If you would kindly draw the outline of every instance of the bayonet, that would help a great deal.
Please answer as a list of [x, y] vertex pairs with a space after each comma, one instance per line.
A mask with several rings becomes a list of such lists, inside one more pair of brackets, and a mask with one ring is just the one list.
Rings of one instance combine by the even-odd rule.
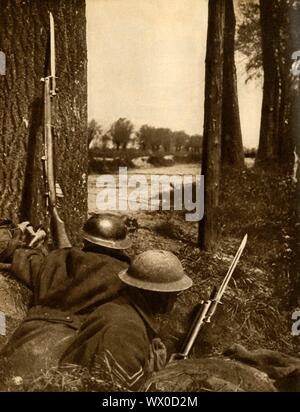
[[173, 354], [170, 358], [170, 362], [179, 359], [185, 359], [188, 357], [191, 350], [200, 331], [205, 323], [210, 323], [211, 319], [215, 312], [217, 308], [218, 304], [221, 304], [221, 300], [239, 260], [247, 242], [247, 233], [243, 239], [233, 259], [226, 275], [218, 291], [215, 286], [209, 299], [201, 302], [200, 308], [197, 312], [195, 319], [185, 341], [181, 351], [178, 353]]
[[243, 239], [237, 252], [233, 260], [232, 261], [228, 271], [216, 295], [212, 300], [212, 304], [209, 309], [205, 322], [208, 323], [211, 321], [211, 318], [214, 314], [219, 303], [220, 304], [221, 303], [221, 299], [225, 291], [234, 271], [236, 267], [247, 242], [247, 234], [246, 234]]
[[53, 230], [52, 236], [54, 244], [59, 248], [72, 246], [68, 238], [63, 220], [60, 218], [57, 207], [57, 190], [59, 193], [58, 197], [62, 197], [62, 192], [59, 185], [55, 180], [54, 161], [54, 147], [52, 131], [52, 101], [56, 94], [56, 79], [55, 56], [55, 32], [54, 19], [52, 14], [50, 11], [50, 74], [41, 80], [44, 82], [44, 143], [45, 153], [42, 158], [43, 162], [45, 187], [45, 193], [47, 206], [47, 210], [50, 214], [51, 218], [51, 226]]
[[52, 14], [50, 11], [50, 63], [50, 82], [51, 80], [50, 88], [50, 92], [51, 96], [55, 96], [56, 94], [56, 75], [55, 48], [55, 34], [54, 19]]

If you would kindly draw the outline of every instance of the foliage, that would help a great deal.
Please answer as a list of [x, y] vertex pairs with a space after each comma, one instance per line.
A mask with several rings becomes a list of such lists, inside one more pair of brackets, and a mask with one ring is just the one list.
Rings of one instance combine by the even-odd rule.
[[137, 139], [139, 144], [142, 149], [150, 149], [153, 151], [158, 151], [162, 147], [166, 152], [171, 150], [171, 143], [172, 133], [170, 129], [166, 128], [157, 128], [143, 124], [137, 134]]
[[152, 147], [152, 149], [155, 149], [158, 145], [155, 140], [155, 128], [147, 125], [143, 125], [137, 133], [137, 136], [140, 148], [143, 150], [149, 149], [147, 148]]
[[114, 123], [113, 123], [109, 131], [109, 133], [112, 138], [112, 140], [118, 150], [119, 150], [121, 146], [123, 149], [126, 149], [128, 143], [129, 143], [134, 127], [132, 123], [130, 121], [125, 118], [120, 118]]
[[144, 125], [143, 124], [137, 133], [137, 140], [141, 149], [146, 150], [159, 151], [161, 147], [165, 152], [173, 152], [174, 150], [177, 152], [181, 151], [184, 149], [188, 151], [192, 151], [197, 153], [201, 153], [202, 136], [198, 135], [194, 135], [190, 136], [183, 131], [173, 131], [168, 128], [156, 128], [152, 126]]
[[108, 133], [105, 133], [102, 137], [102, 148], [105, 150], [106, 149], [108, 145], [111, 140], [111, 138]]
[[104, 133], [102, 128], [94, 119], [89, 122], [88, 129], [90, 157], [98, 156], [97, 152], [101, 152], [109, 148], [111, 142], [118, 151], [121, 149], [128, 150], [128, 144], [130, 141], [132, 149], [138, 146], [140, 150], [148, 154], [152, 151], [153, 152], [163, 151], [167, 153], [179, 152], [184, 150], [196, 153], [201, 153], [202, 137], [198, 134], [190, 136], [183, 131], [173, 131], [168, 128], [150, 126], [146, 124], [141, 126], [139, 130], [135, 133], [133, 124], [125, 118], [121, 118], [112, 124], [109, 130]]
[[[263, 63], [262, 57], [260, 11], [259, 0], [241, 0], [238, 5], [242, 18], [237, 28], [236, 45], [236, 50], [242, 53], [247, 58], [246, 71], [248, 75], [247, 81], [253, 78], [261, 78]], [[275, 19], [277, 19], [276, 27], [281, 29], [278, 32], [279, 36], [278, 41], [278, 52], [282, 56], [286, 56], [282, 62], [285, 63], [286, 59], [290, 60], [292, 51], [299, 49], [300, 31], [298, 21], [299, 21], [300, 5], [299, 0], [273, 0], [273, 10]], [[282, 20], [287, 19], [286, 22]]]
[[242, 15], [242, 20], [240, 24], [238, 24], [236, 42], [236, 50], [242, 53], [247, 58], [246, 69], [248, 76], [247, 81], [248, 81], [254, 78], [260, 78], [262, 75], [262, 60], [261, 37], [259, 3], [256, 1], [250, 1], [244, 0], [239, 3], [240, 11]]
[[101, 138], [103, 130], [101, 125], [98, 124], [96, 120], [93, 119], [89, 122], [88, 127], [88, 146], [94, 140]]
[[257, 154], [257, 149], [255, 148], [244, 148], [244, 156], [248, 158], [251, 158], [255, 159], [255, 158]]
[[203, 136], [195, 134], [197, 135], [192, 135], [188, 140], [186, 144], [186, 148], [187, 150], [191, 150], [197, 153], [199, 153], [201, 152], [202, 142], [202, 137]]
[[185, 147], [187, 144], [190, 137], [183, 131], [176, 131], [175, 133], [174, 131], [173, 137], [176, 150], [177, 151], [181, 151], [183, 147]]
[[157, 138], [157, 140], [163, 148], [165, 152], [166, 152], [170, 151], [171, 147], [172, 139], [172, 132], [170, 129], [166, 128], [159, 128], [155, 130], [156, 140]]

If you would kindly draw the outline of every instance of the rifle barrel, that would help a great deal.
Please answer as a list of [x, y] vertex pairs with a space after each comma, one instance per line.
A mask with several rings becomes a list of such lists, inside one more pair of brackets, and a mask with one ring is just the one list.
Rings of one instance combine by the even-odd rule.
[[50, 81], [48, 76], [44, 80], [44, 128], [45, 150], [46, 171], [47, 183], [48, 186], [46, 195], [48, 196], [50, 205], [52, 207], [55, 205], [56, 201], [55, 181], [54, 172], [53, 144], [52, 131], [51, 101], [50, 92]]

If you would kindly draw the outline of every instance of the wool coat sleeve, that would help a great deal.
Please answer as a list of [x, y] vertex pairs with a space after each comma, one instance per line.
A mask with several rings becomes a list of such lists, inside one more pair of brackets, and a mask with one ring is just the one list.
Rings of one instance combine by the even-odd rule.
[[39, 272], [44, 261], [46, 256], [42, 251], [38, 249], [26, 248], [20, 248], [15, 251], [12, 260], [12, 272], [15, 278], [25, 284], [29, 289], [33, 290]]
[[20, 249], [16, 251], [13, 257], [12, 269], [15, 277], [27, 285], [33, 291], [34, 297], [34, 305], [53, 308], [71, 312], [75, 314], [85, 314], [90, 312], [101, 304], [115, 297], [123, 286], [117, 275], [120, 271], [128, 267], [128, 262], [122, 261], [116, 258], [98, 253], [85, 252], [75, 247], [53, 250], [45, 257], [41, 251], [33, 249]]
[[102, 367], [101, 365], [104, 359], [109, 369], [114, 381], [122, 386], [131, 389], [136, 389], [142, 382], [147, 374], [147, 370], [149, 354], [150, 342], [146, 326], [143, 320], [133, 307], [124, 299], [121, 297], [113, 301], [103, 305], [93, 312], [85, 321], [79, 331], [76, 338], [62, 357], [62, 363], [79, 364], [88, 368], [92, 373], [96, 370], [101, 371]]
[[[121, 325], [111, 325], [107, 330], [103, 338], [103, 345], [105, 349], [104, 353], [112, 374], [116, 381], [121, 385], [132, 390], [138, 388], [147, 376], [147, 365], [149, 354], [149, 341], [146, 335], [143, 327], [139, 327], [135, 322], [126, 321]], [[121, 333], [120, 340], [116, 339], [121, 329]]]

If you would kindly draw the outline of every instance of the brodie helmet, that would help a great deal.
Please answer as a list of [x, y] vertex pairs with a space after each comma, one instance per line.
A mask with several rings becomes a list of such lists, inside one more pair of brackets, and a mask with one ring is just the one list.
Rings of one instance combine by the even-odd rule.
[[149, 250], [136, 256], [128, 269], [121, 271], [118, 275], [123, 282], [131, 286], [145, 290], [161, 292], [177, 292], [187, 289], [192, 286], [193, 282], [185, 273], [180, 261], [173, 253], [162, 250]]
[[83, 232], [82, 237], [89, 242], [98, 245], [113, 249], [126, 249], [130, 247], [132, 243], [130, 239], [126, 236], [128, 231], [123, 217], [119, 215], [112, 213], [102, 213], [100, 214], [96, 214], [89, 218], [85, 223], [83, 227]]

